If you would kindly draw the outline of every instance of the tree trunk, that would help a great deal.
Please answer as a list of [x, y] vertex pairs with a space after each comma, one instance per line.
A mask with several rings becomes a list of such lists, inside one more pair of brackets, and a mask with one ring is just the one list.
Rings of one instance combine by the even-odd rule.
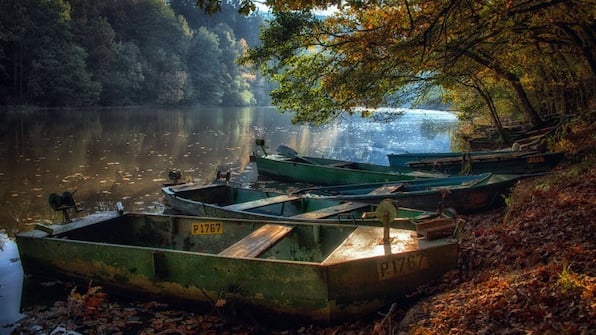
[[540, 126], [543, 122], [540, 116], [536, 111], [530, 101], [517, 76], [513, 75], [514, 76], [510, 78], [508, 75], [507, 78], [513, 87], [519, 99], [526, 114], [529, 118], [532, 125], [536, 127]]
[[595, 56], [593, 52], [594, 46], [593, 36], [590, 29], [582, 26], [581, 28], [584, 33], [585, 38], [582, 39], [579, 33], [572, 28], [565, 24], [561, 23], [556, 25], [567, 34], [581, 52], [590, 68], [593, 74], [596, 75], [596, 60]]
[[474, 85], [472, 85], [477, 91], [480, 95], [485, 101], [490, 112], [491, 117], [493, 121], [493, 123], [497, 128], [497, 132], [500, 138], [500, 140], [504, 141], [506, 140], [506, 136], [495, 106], [491, 96], [489, 92], [485, 88], [483, 84], [478, 80], [474, 78]]
[[[508, 71], [500, 66], [494, 59], [487, 59], [476, 54], [468, 50], [463, 50], [462, 53], [471, 59], [492, 70], [498, 75], [510, 82], [519, 99], [524, 112], [527, 116], [532, 126], [536, 127], [540, 126], [543, 122], [541, 118], [531, 103], [524, 89], [521, 84], [519, 77], [513, 73]], [[491, 56], [484, 56], [487, 57]]]

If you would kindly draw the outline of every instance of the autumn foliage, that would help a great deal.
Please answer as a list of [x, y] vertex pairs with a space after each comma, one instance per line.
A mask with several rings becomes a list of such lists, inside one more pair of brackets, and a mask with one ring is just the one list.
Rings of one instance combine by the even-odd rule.
[[[343, 112], [359, 112], [363, 106], [368, 112], [379, 106], [400, 106], [421, 103], [446, 103], [465, 118], [488, 117], [494, 126], [502, 130], [502, 120], [509, 119], [521, 120], [538, 127], [547, 116], [577, 114], [587, 109], [595, 94], [596, 54], [594, 15], [595, 0], [581, 1], [506, 0], [492, 1], [434, 0], [345, 1], [338, 4], [336, 0], [311, 2], [287, 0], [267, 2], [274, 7], [273, 18], [261, 33], [262, 45], [250, 48], [241, 61], [255, 66], [280, 84], [271, 94], [273, 104], [281, 110], [295, 112], [294, 121], [323, 123]], [[330, 16], [318, 16], [308, 10], [325, 4], [339, 6]]]

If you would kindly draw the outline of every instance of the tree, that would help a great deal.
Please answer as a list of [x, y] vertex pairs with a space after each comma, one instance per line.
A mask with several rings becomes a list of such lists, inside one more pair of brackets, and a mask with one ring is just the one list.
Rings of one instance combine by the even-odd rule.
[[217, 105], [221, 103], [223, 95], [223, 83], [220, 59], [222, 52], [219, 45], [219, 38], [213, 33], [208, 31], [207, 28], [200, 28], [192, 40], [187, 59], [188, 66], [193, 92], [193, 97], [205, 104], [210, 105]]
[[[596, 45], [595, 1], [549, 0], [472, 2], [461, 0], [428, 0], [356, 1], [341, 3], [334, 1], [270, 1], [275, 16], [261, 36], [263, 45], [252, 48], [242, 61], [260, 66], [262, 71], [280, 82], [280, 88], [272, 92], [273, 103], [282, 109], [296, 111], [295, 121], [324, 122], [344, 112], [352, 113], [356, 106], [373, 107], [388, 103], [387, 97], [410, 85], [429, 87], [449, 83], [452, 90], [468, 91], [470, 82], [480, 83], [489, 80], [506, 83], [516, 103], [510, 111], [520, 110], [531, 124], [540, 125], [544, 117], [536, 106], [541, 105], [540, 97], [551, 96], [558, 89], [555, 85], [567, 85], [568, 78], [581, 85], [585, 96], [594, 97], [594, 57]], [[337, 13], [322, 19], [312, 14], [312, 8], [339, 5]], [[536, 69], [541, 70], [557, 82], [552, 85], [541, 85]], [[495, 113], [495, 103], [490, 104], [486, 91], [477, 91], [477, 99], [486, 101], [487, 109]], [[218, 1], [198, 1], [207, 11], [216, 8]], [[588, 99], [577, 99], [585, 108]], [[569, 113], [571, 109], [566, 108], [559, 113]]]
[[85, 60], [87, 55], [84, 49], [74, 43], [70, 26], [70, 7], [68, 3], [59, 0], [47, 1], [33, 1], [27, 5], [27, 13], [30, 19], [35, 25], [28, 28], [29, 37], [23, 41], [23, 49], [26, 53], [27, 72], [23, 74], [23, 79], [26, 83], [28, 95], [32, 100], [44, 105], [58, 106], [69, 105], [73, 106], [86, 105], [91, 105], [97, 102], [101, 88], [100, 84], [93, 80], [86, 68]]
[[141, 100], [141, 94], [143, 87], [143, 83], [145, 79], [141, 65], [142, 55], [137, 45], [131, 42], [125, 43], [117, 43], [114, 50], [113, 61], [110, 71], [110, 75], [103, 84], [102, 104], [107, 105], [118, 105], [122, 106], [138, 104]]
[[220, 62], [222, 79], [224, 88], [224, 94], [222, 98], [222, 104], [229, 106], [245, 106], [255, 103], [254, 97], [250, 91], [250, 85], [248, 81], [249, 76], [245, 75], [246, 70], [241, 69], [236, 60], [246, 48], [246, 44], [243, 41], [237, 42], [232, 29], [227, 24], [221, 23], [215, 27], [214, 32], [218, 37], [219, 43], [221, 50]]
[[24, 99], [24, 80], [23, 76], [24, 68], [24, 59], [25, 55], [22, 41], [26, 35], [27, 27], [31, 27], [32, 23], [30, 18], [27, 14], [26, 3], [20, 1], [0, 0], [0, 104], [9, 104], [10, 100], [21, 101]]
[[[103, 105], [166, 104], [192, 103], [245, 105], [254, 103], [250, 76], [234, 61], [247, 45], [238, 35], [254, 38], [258, 25], [248, 29], [246, 23], [258, 22], [259, 15], [244, 17], [237, 15], [235, 1], [226, 2], [222, 13], [215, 19], [200, 11], [192, 0], [121, 0], [117, 1], [101, 0], [32, 0], [14, 1], [0, 0], [0, 104], [69, 105], [83, 105], [99, 103]], [[189, 55], [190, 42], [202, 26], [221, 41], [214, 42], [203, 38], [207, 54], [214, 52], [219, 55], [206, 62], [198, 57], [204, 50], [202, 45], [193, 45], [195, 55]]]
[[135, 5], [133, 12], [129, 18], [134, 24], [133, 29], [128, 29], [129, 38], [136, 41], [143, 55], [142, 67], [145, 79], [143, 83], [142, 97], [143, 101], [157, 102], [156, 97], [175, 96], [170, 93], [160, 91], [169, 88], [161, 84], [161, 78], [165, 75], [171, 78], [186, 78], [186, 68], [178, 60], [183, 58], [186, 53], [191, 36], [185, 21], [175, 16], [172, 10], [162, 0], [146, 0]]

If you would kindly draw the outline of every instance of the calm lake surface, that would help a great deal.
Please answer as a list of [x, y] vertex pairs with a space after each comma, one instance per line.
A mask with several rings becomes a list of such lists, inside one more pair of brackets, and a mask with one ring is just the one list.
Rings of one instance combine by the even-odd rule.
[[145, 108], [93, 109], [72, 109], [0, 112], [0, 150], [3, 159], [0, 165], [0, 191], [2, 206], [0, 213], [0, 229], [10, 235], [25, 230], [34, 222], [52, 223], [61, 221], [61, 213], [53, 211], [47, 202], [50, 193], [75, 192], [74, 197], [82, 211], [79, 215], [112, 208], [120, 200], [128, 211], [161, 212], [163, 208], [160, 187], [167, 180], [169, 170], [181, 169], [184, 180], [205, 183], [213, 181], [219, 171], [232, 173], [232, 180], [248, 186], [257, 180], [256, 167], [249, 160], [250, 153], [256, 151], [255, 138], [265, 139], [267, 150], [272, 153], [280, 144], [288, 145], [301, 154], [388, 165], [386, 154], [395, 152], [438, 151], [451, 151], [454, 146], [452, 138], [458, 123], [455, 115], [448, 112], [429, 110], [404, 110], [402, 114], [394, 110], [384, 110], [383, 120], [362, 119], [358, 116], [346, 117], [326, 126], [291, 125], [292, 114], [280, 114], [275, 108], [261, 107], [233, 108]]

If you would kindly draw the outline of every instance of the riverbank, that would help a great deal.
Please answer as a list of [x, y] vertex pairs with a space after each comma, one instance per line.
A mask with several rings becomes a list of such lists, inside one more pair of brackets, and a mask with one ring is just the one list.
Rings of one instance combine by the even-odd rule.
[[516, 185], [507, 201], [508, 207], [493, 212], [469, 217], [462, 241], [459, 268], [444, 277], [440, 284], [425, 291], [421, 289], [419, 293], [432, 295], [409, 310], [399, 322], [401, 331], [412, 334], [588, 334], [596, 328], [596, 304], [594, 298], [596, 287], [596, 202], [595, 126], [591, 124], [579, 124], [555, 145], [569, 153], [568, 162], [549, 175], [525, 180]]
[[95, 286], [73, 288], [63, 299], [50, 306], [33, 306], [25, 311], [29, 317], [20, 323], [14, 334], [47, 334], [60, 326], [85, 334], [530, 334], [588, 334], [596, 328], [596, 305], [594, 297], [596, 286], [596, 203], [595, 126], [578, 124], [555, 145], [569, 152], [568, 161], [550, 175], [525, 180], [517, 184], [507, 202], [508, 206], [494, 211], [465, 217], [466, 226], [463, 232], [459, 266], [437, 282], [423, 287], [409, 297], [419, 302], [412, 307], [396, 305], [387, 310], [387, 314], [332, 327], [309, 325], [275, 330], [262, 322], [247, 318], [247, 311], [236, 311], [243, 318], [233, 318], [221, 312], [231, 306], [214, 306], [208, 314], [198, 314], [154, 302], [118, 302]]

